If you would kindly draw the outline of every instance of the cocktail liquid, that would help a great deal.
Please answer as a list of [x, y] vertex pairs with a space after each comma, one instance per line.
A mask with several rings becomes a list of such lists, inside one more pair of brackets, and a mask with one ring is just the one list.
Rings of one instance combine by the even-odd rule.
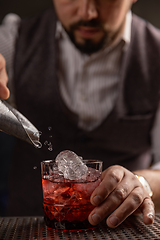
[[43, 192], [43, 199], [44, 214], [45, 212], [44, 218], [47, 226], [52, 228], [66, 230], [86, 229], [93, 228], [93, 226], [89, 224], [88, 220], [88, 216], [94, 207], [90, 202], [90, 197], [95, 188], [99, 185], [100, 181], [101, 181], [100, 176], [97, 175], [92, 182], [90, 179], [83, 182], [71, 181], [63, 179], [64, 180], [60, 180], [53, 178], [42, 178]]

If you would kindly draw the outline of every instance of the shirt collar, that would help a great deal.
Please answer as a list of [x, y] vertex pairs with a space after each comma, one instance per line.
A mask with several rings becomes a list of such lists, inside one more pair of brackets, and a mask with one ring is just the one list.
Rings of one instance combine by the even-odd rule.
[[122, 39], [127, 43], [129, 44], [131, 39], [131, 27], [132, 19], [132, 15], [131, 11], [129, 11], [126, 16], [126, 18], [124, 30], [122, 35]]

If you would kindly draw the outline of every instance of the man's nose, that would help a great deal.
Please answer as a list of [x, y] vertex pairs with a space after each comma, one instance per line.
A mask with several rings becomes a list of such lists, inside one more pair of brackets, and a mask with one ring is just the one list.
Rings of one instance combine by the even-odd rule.
[[79, 17], [83, 20], [90, 20], [98, 17], [98, 12], [96, 7], [95, 0], [80, 0], [78, 12]]

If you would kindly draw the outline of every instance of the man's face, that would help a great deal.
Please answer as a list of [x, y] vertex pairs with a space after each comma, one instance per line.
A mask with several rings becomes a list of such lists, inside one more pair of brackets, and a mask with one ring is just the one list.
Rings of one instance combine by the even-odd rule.
[[120, 31], [122, 31], [124, 25], [125, 19], [126, 14], [135, 0], [53, 0], [53, 1], [57, 15], [67, 33], [72, 41], [80, 51], [90, 54], [97, 51], [102, 48], [104, 44], [110, 44], [115, 38]]

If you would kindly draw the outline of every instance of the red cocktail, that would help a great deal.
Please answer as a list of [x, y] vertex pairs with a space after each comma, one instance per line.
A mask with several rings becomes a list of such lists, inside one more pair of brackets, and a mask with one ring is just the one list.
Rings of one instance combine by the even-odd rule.
[[[90, 202], [90, 197], [95, 188], [98, 186], [101, 180], [102, 165], [102, 161], [84, 160], [84, 162], [88, 168], [86, 176], [81, 179], [77, 180], [73, 180], [65, 179], [62, 174], [58, 172], [57, 168], [57, 164], [53, 161], [46, 161], [42, 162], [42, 176], [43, 198], [44, 216], [46, 224], [49, 227], [66, 230], [68, 229], [72, 230], [77, 229], [84, 229], [93, 227], [88, 223], [88, 217], [89, 213], [93, 210], [94, 206]], [[48, 169], [52, 168], [52, 170]]]

